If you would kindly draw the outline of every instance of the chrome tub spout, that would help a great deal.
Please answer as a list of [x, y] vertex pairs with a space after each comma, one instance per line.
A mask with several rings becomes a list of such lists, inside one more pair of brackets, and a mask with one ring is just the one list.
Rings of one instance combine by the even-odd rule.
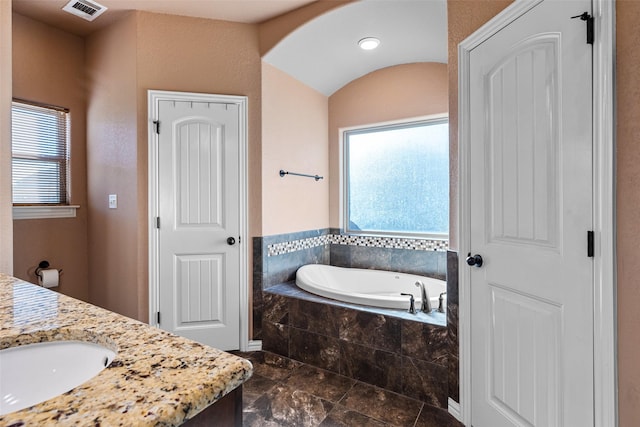
[[426, 313], [431, 313], [432, 309], [429, 297], [425, 286], [423, 282], [421, 281], [417, 281], [416, 283], [415, 281], [415, 286], [420, 287], [421, 295], [421, 310]]

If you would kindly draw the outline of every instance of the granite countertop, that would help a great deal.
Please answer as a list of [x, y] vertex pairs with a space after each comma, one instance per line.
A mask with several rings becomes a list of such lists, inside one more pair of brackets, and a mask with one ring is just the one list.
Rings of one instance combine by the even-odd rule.
[[0, 426], [39, 425], [176, 426], [191, 418], [250, 378], [253, 368], [249, 361], [222, 351], [174, 335], [143, 323], [0, 273], [0, 349], [38, 342], [61, 340], [77, 340], [98, 343], [115, 351], [116, 355], [111, 364], [90, 380], [68, 392], [26, 409], [0, 416]]

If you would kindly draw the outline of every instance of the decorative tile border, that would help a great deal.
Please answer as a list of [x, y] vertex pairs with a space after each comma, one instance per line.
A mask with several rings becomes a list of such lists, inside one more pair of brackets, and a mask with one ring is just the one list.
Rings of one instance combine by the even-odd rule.
[[323, 235], [314, 237], [278, 243], [267, 245], [267, 255], [268, 257], [280, 255], [325, 245], [331, 243], [331, 235]]
[[436, 251], [443, 252], [448, 250], [448, 240], [439, 240], [368, 236], [336, 234], [325, 235], [285, 242], [270, 244], [267, 247], [267, 256], [270, 257], [295, 252], [301, 250], [308, 249], [329, 244], [347, 245], [356, 246], [395, 249], [422, 250], [427, 251]]
[[385, 237], [351, 235], [331, 234], [331, 243], [335, 244], [346, 245], [370, 247], [396, 249], [422, 250], [429, 251], [446, 251], [448, 248], [448, 240], [417, 239], [411, 238]]

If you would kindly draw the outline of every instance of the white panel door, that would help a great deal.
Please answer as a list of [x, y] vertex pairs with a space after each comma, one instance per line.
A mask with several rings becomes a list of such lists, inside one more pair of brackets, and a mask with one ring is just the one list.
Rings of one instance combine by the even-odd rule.
[[481, 255], [483, 266], [467, 266], [471, 271], [471, 352], [472, 424], [476, 427], [528, 426], [555, 427], [593, 426], [593, 260], [587, 256], [587, 232], [592, 229], [592, 83], [591, 46], [586, 43], [586, 23], [571, 17], [592, 9], [589, 1], [545, 0], [474, 49], [470, 55], [471, 215], [470, 255]]
[[199, 342], [225, 350], [239, 349], [239, 167], [239, 125], [238, 106], [233, 104], [177, 101], [160, 101], [158, 109], [159, 125], [158, 151], [159, 225], [158, 239], [160, 327]]

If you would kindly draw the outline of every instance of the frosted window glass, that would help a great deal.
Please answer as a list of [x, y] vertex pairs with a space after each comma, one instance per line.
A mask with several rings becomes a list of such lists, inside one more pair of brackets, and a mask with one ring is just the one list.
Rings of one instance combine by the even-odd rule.
[[415, 122], [401, 125], [380, 127], [347, 131], [345, 136], [346, 196], [346, 230], [350, 232], [365, 232], [387, 234], [406, 234], [447, 235], [449, 220], [449, 151], [448, 120]]

